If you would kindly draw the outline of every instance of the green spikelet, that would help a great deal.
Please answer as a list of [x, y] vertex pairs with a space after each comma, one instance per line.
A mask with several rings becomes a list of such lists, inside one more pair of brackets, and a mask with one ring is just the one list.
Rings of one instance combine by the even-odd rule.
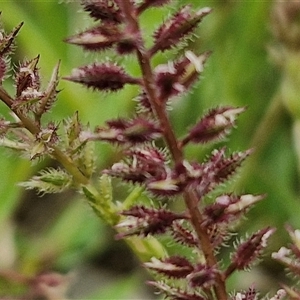
[[92, 142], [86, 142], [82, 147], [80, 152], [79, 154], [78, 163], [79, 167], [82, 172], [87, 178], [91, 178], [91, 177], [94, 172], [96, 167], [95, 162], [96, 164], [95, 149], [95, 144]]
[[100, 193], [93, 186], [89, 185], [82, 186], [82, 190], [84, 194], [87, 199], [89, 204], [97, 215], [108, 223], [108, 224], [115, 225], [119, 222], [120, 217], [117, 211], [115, 204], [113, 203], [112, 194], [111, 184], [110, 180], [107, 175], [100, 176]]
[[82, 127], [80, 121], [79, 122], [78, 112], [74, 112], [76, 113], [69, 119], [64, 122], [65, 134], [66, 132], [67, 140], [67, 148], [71, 149], [74, 151], [78, 146], [78, 140]]
[[54, 193], [58, 193], [63, 191], [70, 187], [72, 183], [72, 177], [64, 171], [60, 169], [49, 168], [41, 171], [38, 175], [33, 177], [28, 181], [20, 183], [19, 185], [24, 187], [27, 189], [33, 189], [37, 190], [41, 194]]

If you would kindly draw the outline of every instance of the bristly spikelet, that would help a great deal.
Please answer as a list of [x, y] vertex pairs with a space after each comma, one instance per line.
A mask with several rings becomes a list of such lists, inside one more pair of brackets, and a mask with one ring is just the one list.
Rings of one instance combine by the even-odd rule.
[[64, 78], [68, 80], [75, 82], [80, 83], [95, 90], [104, 91], [110, 91], [114, 92], [123, 88], [125, 84], [140, 84], [140, 79], [134, 78], [127, 74], [123, 68], [115, 64], [109, 63], [94, 63], [94, 64], [74, 69], [70, 76]]
[[5, 61], [1, 56], [0, 59], [0, 85], [5, 77], [7, 69], [7, 65]]
[[125, 152], [127, 159], [122, 162], [115, 163], [110, 169], [103, 171], [111, 176], [120, 178], [125, 181], [137, 184], [141, 184], [146, 185], [148, 180], [153, 177], [157, 178], [161, 178], [166, 176], [166, 168], [165, 164], [167, 160], [166, 154], [161, 150], [149, 145], [145, 145], [147, 146], [141, 147], [136, 146], [130, 149]]
[[145, 118], [139, 117], [129, 119], [125, 119], [121, 118], [117, 119], [109, 120], [106, 122], [107, 126], [105, 127], [100, 126], [96, 128], [95, 132], [83, 132], [82, 139], [84, 138], [87, 140], [100, 140], [116, 144], [123, 145], [136, 145], [151, 142], [161, 137], [162, 133], [161, 129], [156, 121], [152, 119]]
[[24, 187], [27, 189], [35, 189], [40, 194], [54, 193], [58, 193], [63, 191], [70, 187], [72, 183], [72, 177], [63, 170], [59, 169], [48, 168], [48, 169], [41, 171], [40, 174], [33, 177], [29, 181], [20, 183], [19, 185]]
[[164, 51], [172, 47], [177, 45], [181, 40], [193, 31], [206, 15], [207, 15], [211, 12], [211, 8], [204, 8], [195, 13], [191, 11], [191, 6], [188, 5], [183, 7], [173, 16], [159, 27], [154, 34], [154, 44], [150, 52], [152, 55], [158, 51]]
[[97, 1], [91, 0], [82, 0], [81, 3], [85, 11], [89, 13], [91, 17], [98, 21], [99, 20], [105, 23], [121, 23], [123, 18], [122, 19], [122, 14], [117, 4], [114, 0], [101, 0]]
[[84, 31], [78, 34], [72, 36], [64, 40], [68, 43], [78, 45], [83, 47], [83, 49], [91, 51], [99, 51], [104, 50], [111, 47], [120, 40], [121, 36], [119, 29], [114, 25], [109, 24], [107, 25], [101, 25]]
[[111, 48], [115, 46], [115, 50], [120, 54], [124, 54], [131, 53], [136, 49], [136, 45], [140, 39], [138, 37], [129, 32], [125, 33], [121, 31], [116, 24], [107, 24], [99, 25], [89, 29], [65, 39], [65, 42], [76, 45], [81, 46], [84, 50], [96, 52], [102, 51]]
[[205, 264], [198, 263], [194, 268], [194, 269], [187, 277], [188, 284], [193, 288], [197, 288], [198, 287], [205, 289], [210, 288], [215, 282], [218, 271], [216, 267], [210, 267]]
[[226, 276], [228, 276], [235, 270], [245, 270], [251, 267], [259, 259], [262, 254], [263, 250], [266, 248], [269, 237], [275, 232], [274, 228], [268, 227], [260, 230], [245, 241], [239, 244], [235, 252], [232, 254], [231, 261], [232, 262], [228, 267], [226, 271]]
[[162, 208], [161, 209], [149, 208], [142, 206], [133, 206], [132, 208], [121, 212], [122, 215], [127, 216], [127, 218], [119, 223], [116, 227], [120, 232], [117, 236], [117, 238], [122, 238], [127, 237], [133, 235], [140, 235], [144, 236], [165, 233], [170, 227], [175, 220], [187, 219], [188, 217], [184, 214], [178, 214]]
[[[293, 242], [289, 244], [289, 248], [285, 247], [281, 247], [277, 252], [272, 253], [272, 258], [279, 262], [285, 266], [290, 275], [294, 276], [297, 281], [300, 275], [300, 230], [292, 228], [290, 225], [286, 225], [286, 229], [292, 241]], [[292, 287], [292, 288], [286, 285], [281, 285], [287, 295], [289, 296], [289, 299], [300, 299], [300, 290]]]
[[40, 121], [41, 116], [45, 113], [49, 111], [50, 111], [54, 104], [57, 99], [57, 95], [59, 92], [57, 88], [59, 81], [59, 71], [60, 63], [59, 61], [53, 70], [51, 78], [49, 83], [47, 87], [44, 91], [43, 93], [43, 97], [39, 100], [37, 104], [36, 115], [36, 119]]
[[23, 22], [22, 22], [17, 26], [8, 34], [5, 34], [2, 30], [0, 33], [0, 56], [3, 57], [7, 57], [12, 54], [12, 53], [14, 49], [14, 42], [17, 35], [23, 25]]
[[151, 270], [153, 270], [170, 278], [185, 278], [190, 274], [193, 272], [194, 268], [192, 264], [184, 257], [180, 256], [173, 256], [160, 260], [153, 258], [152, 257], [151, 262], [148, 262], [144, 263], [145, 267], [146, 267]]
[[191, 247], [197, 247], [199, 244], [198, 238], [197, 237], [193, 231], [191, 229], [184, 226], [182, 221], [176, 221], [172, 223], [171, 233], [175, 241], [183, 245]]
[[186, 51], [185, 55], [178, 60], [174, 62], [171, 61], [166, 64], [158, 65], [155, 69], [155, 79], [159, 94], [159, 99], [164, 103], [172, 97], [183, 93], [189, 90], [194, 82], [197, 80], [202, 73], [204, 69], [204, 65], [206, 61], [210, 54], [210, 52], [206, 52], [198, 56], [191, 51]]
[[234, 223], [234, 221], [240, 218], [242, 214], [244, 214], [256, 203], [264, 198], [264, 195], [259, 195], [255, 196], [249, 194], [238, 196], [230, 194], [219, 195], [215, 200], [215, 203], [206, 206], [204, 210], [205, 221], [203, 222], [207, 225], [222, 223]]
[[26, 98], [26, 93], [30, 90], [39, 92], [40, 85], [39, 74], [37, 66], [39, 60], [39, 56], [38, 56], [33, 59], [28, 61], [23, 62], [20, 66], [16, 74], [15, 80], [16, 88], [16, 96], [19, 98]]
[[187, 137], [183, 139], [182, 144], [183, 146], [189, 142], [198, 143], [206, 143], [212, 141], [223, 139], [225, 137], [229, 134], [231, 129], [235, 126], [236, 119], [239, 114], [245, 111], [244, 107], [239, 108], [229, 107], [218, 107], [220, 108], [213, 109], [208, 112], [190, 131]]
[[137, 106], [136, 110], [138, 114], [143, 115], [148, 115], [153, 116], [153, 110], [151, 104], [147, 95], [145, 92], [141, 92], [135, 99], [136, 103], [137, 101]]
[[80, 139], [80, 135], [83, 129], [83, 125], [81, 123], [79, 119], [79, 115], [78, 111], [76, 112], [75, 112], [73, 116], [63, 121], [64, 134], [65, 138], [65, 143], [66, 143], [65, 147], [69, 153], [74, 153], [81, 143]]

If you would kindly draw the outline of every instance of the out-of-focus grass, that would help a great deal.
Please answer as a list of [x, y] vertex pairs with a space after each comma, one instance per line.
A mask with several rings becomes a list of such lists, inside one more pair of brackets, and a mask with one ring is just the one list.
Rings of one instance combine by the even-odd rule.
[[[206, 110], [217, 105], [249, 106], [247, 112], [240, 117], [237, 127], [226, 144], [230, 151], [244, 150], [251, 146], [251, 140], [278, 88], [280, 73], [269, 61], [266, 47], [272, 40], [269, 28], [269, 17], [272, 1], [197, 1], [197, 5], [214, 7], [213, 13], [204, 20], [197, 33], [199, 37], [192, 45], [196, 52], [208, 50], [213, 51], [199, 85], [193, 89], [193, 93], [176, 102], [172, 114], [172, 121], [179, 135], [183, 135], [186, 129]], [[79, 3], [59, 4], [55, 1], [10, 1], [1, 2], [2, 19], [6, 29], [10, 29], [23, 20], [25, 23], [18, 37], [18, 46], [14, 63], [25, 57], [29, 59], [40, 53], [40, 66], [44, 83], [49, 79], [54, 65], [61, 59], [61, 76], [68, 75], [73, 68], [102, 58], [96, 54], [87, 55], [74, 46], [63, 44], [62, 39], [87, 27], [89, 20], [84, 13], [78, 12]], [[252, 163], [251, 171], [243, 180], [242, 193], [267, 193], [267, 199], [250, 212], [248, 221], [243, 225], [243, 231], [251, 231], [267, 225], [282, 227], [285, 222], [289, 221], [295, 226], [300, 227], [298, 215], [300, 209], [299, 200], [299, 178], [291, 135], [291, 121], [288, 115], [283, 115], [274, 122], [275, 132], [265, 135], [266, 145]], [[49, 267], [54, 267], [64, 271], [74, 269], [89, 256], [105, 250], [105, 229], [87, 207], [76, 198], [52, 221], [51, 226], [33, 237], [24, 235], [21, 228], [17, 229], [19, 239], [16, 245], [20, 258], [20, 268], [30, 274], [38, 270], [45, 259], [51, 254], [52, 259]], [[120, 94], [106, 95], [94, 93], [72, 83], [61, 81], [59, 100], [48, 119], [61, 120], [78, 111], [83, 123], [101, 124], [108, 118], [129, 115], [133, 107], [132, 99], [136, 94], [135, 88], [128, 88]], [[1, 149], [0, 156], [1, 173], [0, 196], [0, 223], [13, 217], [16, 207], [21, 203], [23, 191], [15, 185], [18, 181], [27, 179], [40, 165], [32, 166], [26, 161]], [[143, 17], [144, 31], [150, 34], [157, 20], [165, 20], [167, 11], [158, 12], [152, 10]], [[99, 146], [97, 150], [99, 155], [99, 165], [106, 166], [114, 159], [114, 150], [107, 146]], [[187, 156], [203, 159], [212, 147], [191, 146], [187, 150]], [[122, 299], [122, 286], [137, 284], [135, 280], [120, 284], [119, 288], [112, 287], [109, 297], [115, 299]], [[131, 58], [126, 58], [125, 62], [132, 73], [139, 73]], [[274, 248], [285, 241], [285, 237], [279, 229]], [[155, 62], [161, 62], [168, 57], [168, 53], [155, 57]], [[7, 110], [0, 105], [0, 111], [7, 115]], [[95, 297], [103, 297], [95, 291]], [[179, 1], [181, 5], [190, 1]]]

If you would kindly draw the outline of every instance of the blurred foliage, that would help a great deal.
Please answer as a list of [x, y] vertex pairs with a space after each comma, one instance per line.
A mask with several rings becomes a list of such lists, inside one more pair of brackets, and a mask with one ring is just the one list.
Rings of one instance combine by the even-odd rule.
[[[197, 6], [210, 6], [215, 10], [203, 23], [191, 44], [194, 51], [212, 50], [213, 53], [208, 62], [201, 82], [194, 89], [192, 94], [179, 101], [175, 101], [172, 113], [172, 121], [179, 136], [209, 108], [222, 104], [248, 107], [247, 112], [240, 117], [238, 127], [232, 134], [226, 145], [231, 151], [244, 150], [253, 146], [259, 150], [241, 170], [240, 175], [233, 184], [236, 189], [247, 193], [267, 193], [267, 198], [249, 213], [249, 218], [241, 225], [244, 232], [251, 232], [263, 226], [271, 225], [279, 228], [272, 249], [277, 250], [281, 245], [286, 243], [286, 235], [283, 230], [284, 223], [288, 222], [300, 229], [299, 180], [299, 171], [292, 133], [293, 118], [280, 106], [271, 117], [271, 123], [266, 123], [259, 140], [252, 140], [264, 120], [277, 95], [281, 77], [280, 70], [270, 61], [267, 48], [274, 40], [270, 31], [270, 13], [273, 1], [248, 1], [197, 1]], [[54, 201], [53, 197], [32, 199], [36, 196], [17, 187], [18, 182], [27, 179], [44, 165], [53, 163], [45, 161], [33, 166], [28, 162], [5, 150], [0, 150], [1, 179], [0, 190], [0, 221], [1, 227], [13, 220], [16, 226], [12, 224], [10, 252], [16, 252], [11, 264], [17, 266], [19, 271], [29, 275], [49, 269], [65, 272], [76, 270], [86, 262], [90, 262], [93, 257], [98, 257], [110, 247], [112, 235], [78, 196], [70, 193], [59, 196], [59, 201]], [[63, 39], [87, 27], [89, 21], [76, 2], [59, 4], [58, 1], [37, 1], [12, 0], [1, 1], [2, 21], [8, 31], [23, 20], [25, 23], [18, 37], [18, 45], [13, 63], [17, 66], [19, 60], [32, 58], [40, 54], [40, 66], [44, 82], [49, 80], [54, 65], [61, 59], [61, 76], [67, 76], [73, 67], [101, 58], [94, 54], [84, 54], [80, 49], [63, 43]], [[80, 86], [62, 80], [59, 86], [61, 90], [58, 101], [50, 117], [59, 121], [78, 111], [83, 123], [89, 123], [93, 126], [103, 123], [108, 118], [131, 114], [134, 106], [133, 98], [136, 94], [135, 88], [126, 88], [122, 93], [104, 95], [85, 90]], [[110, 283], [104, 288], [99, 287], [85, 292], [88, 299], [122, 299], [142, 282], [132, 274], [126, 279]], [[150, 36], [154, 25], [164, 20], [169, 11], [163, 10], [152, 10], [143, 16], [144, 31]], [[106, 145], [98, 145], [98, 165], [105, 168], [118, 158], [120, 152]], [[213, 147], [209, 146], [202, 148], [191, 146], [187, 149], [187, 156], [202, 159]], [[133, 59], [129, 57], [124, 62], [133, 74], [139, 70], [133, 63]], [[8, 245], [0, 241], [0, 267], [5, 261], [4, 249]], [[156, 64], [172, 56], [172, 51], [156, 57]], [[117, 200], [124, 196], [124, 189], [114, 194]], [[1, 114], [7, 114], [7, 109], [1, 105], [0, 110]], [[265, 264], [271, 271], [273, 266], [267, 259]], [[10, 81], [5, 85], [13, 93]], [[39, 207], [36, 213], [31, 213], [35, 206]], [[120, 250], [119, 261], [123, 260], [123, 254]], [[191, 1], [179, 0], [180, 5]]]

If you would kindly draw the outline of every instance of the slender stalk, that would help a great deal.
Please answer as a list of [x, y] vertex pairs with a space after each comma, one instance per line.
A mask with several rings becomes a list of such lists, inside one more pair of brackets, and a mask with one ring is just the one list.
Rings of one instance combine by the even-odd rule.
[[[71, 159], [57, 147], [53, 146], [53, 151], [51, 154], [73, 177], [76, 183], [85, 185], [89, 183], [89, 181], [73, 163]], [[38, 126], [29, 118], [25, 116], [17, 110], [16, 110], [12, 108], [13, 104], [13, 100], [3, 88], [4, 87], [0, 86], [0, 98], [17, 116], [21, 121], [24, 127], [34, 135], [37, 134], [40, 130]]]
[[57, 147], [53, 147], [53, 153], [51, 153], [57, 161], [61, 163], [64, 167], [73, 177], [76, 183], [82, 185], [86, 185], [89, 183], [89, 179], [83, 175], [81, 171], [78, 169], [70, 158], [58, 148]]
[[17, 111], [12, 108], [13, 104], [13, 100], [1, 85], [0, 87], [0, 98], [16, 115], [21, 121], [25, 128], [29, 130], [32, 134], [36, 134], [39, 132], [39, 128], [28, 118], [27, 118]]
[[[180, 148], [163, 103], [159, 98], [156, 91], [153, 72], [151, 67], [149, 55], [145, 50], [141, 37], [140, 39], [141, 43], [137, 50], [137, 54], [144, 82], [144, 89], [148, 97], [153, 109], [156, 114], [162, 128], [165, 141], [173, 158], [175, 165], [183, 162], [183, 153]], [[184, 199], [190, 215], [192, 224], [197, 234], [200, 244], [201, 249], [205, 257], [208, 266], [213, 267], [217, 265], [217, 261], [208, 235], [205, 229], [201, 226], [203, 219], [202, 215], [198, 207], [198, 198], [195, 192], [188, 190], [184, 191]], [[134, 8], [130, 0], [122, 0], [120, 4], [130, 29], [139, 36], [141, 32], [137, 21], [132, 14]], [[223, 300], [227, 299], [225, 283], [220, 273], [217, 277], [214, 289], [217, 299]]]

